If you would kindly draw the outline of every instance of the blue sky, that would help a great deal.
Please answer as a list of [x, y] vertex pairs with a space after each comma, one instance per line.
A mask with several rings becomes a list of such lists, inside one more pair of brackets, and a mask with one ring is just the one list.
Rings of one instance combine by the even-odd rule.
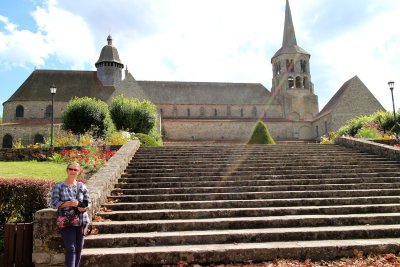
[[[285, 0], [84, 0], [15, 0], [0, 2], [0, 102], [6, 101], [35, 68], [40, 69], [93, 70], [101, 49], [105, 45], [108, 33], [113, 36], [113, 43], [118, 49], [120, 58], [137, 80], [207, 81], [220, 82], [249, 82], [262, 83], [267, 89], [271, 88], [272, 71], [270, 59], [281, 46], [283, 29]], [[400, 49], [400, 32], [397, 27], [400, 22], [400, 0], [291, 0], [290, 2], [298, 45], [311, 54], [310, 62], [312, 79], [321, 109], [346, 80], [358, 75], [386, 109], [391, 109], [391, 98], [387, 83], [390, 79], [395, 81], [395, 105], [400, 108]]]

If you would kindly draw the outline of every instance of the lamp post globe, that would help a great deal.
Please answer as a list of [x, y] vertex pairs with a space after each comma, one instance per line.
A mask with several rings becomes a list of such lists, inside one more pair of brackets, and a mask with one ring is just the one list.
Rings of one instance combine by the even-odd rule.
[[54, 82], [50, 88], [50, 92], [52, 97], [51, 100], [52, 101], [51, 106], [51, 130], [50, 143], [50, 147], [53, 148], [53, 144], [54, 126], [54, 97], [56, 93], [57, 89], [55, 85], [54, 86]]

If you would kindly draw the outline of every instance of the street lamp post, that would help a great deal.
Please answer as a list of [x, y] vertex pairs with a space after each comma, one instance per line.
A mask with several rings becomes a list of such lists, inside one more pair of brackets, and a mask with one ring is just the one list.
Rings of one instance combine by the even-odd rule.
[[50, 92], [52, 96], [51, 113], [51, 134], [50, 147], [53, 148], [53, 135], [54, 129], [53, 131], [54, 125], [54, 97], [56, 93], [57, 89], [54, 84], [50, 87]]
[[390, 81], [388, 82], [389, 88], [391, 91], [392, 101], [393, 109], [394, 123], [396, 126], [396, 116], [395, 109], [394, 98], [393, 93], [394, 85], [394, 81]]

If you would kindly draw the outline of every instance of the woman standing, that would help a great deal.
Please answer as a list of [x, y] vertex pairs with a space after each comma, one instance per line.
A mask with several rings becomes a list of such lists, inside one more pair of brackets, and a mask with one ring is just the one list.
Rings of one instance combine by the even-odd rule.
[[67, 177], [64, 181], [55, 184], [52, 190], [52, 196], [51, 205], [59, 211], [63, 210], [66, 211], [75, 209], [77, 214], [78, 219], [74, 224], [78, 226], [65, 226], [64, 228], [63, 222], [57, 222], [63, 241], [65, 249], [65, 262], [67, 267], [78, 267], [80, 262], [84, 239], [84, 231], [85, 227], [89, 222], [89, 218], [86, 211], [89, 201], [88, 191], [86, 186], [82, 183], [76, 180], [81, 171], [80, 164], [73, 162], [68, 164], [66, 171], [67, 173]]

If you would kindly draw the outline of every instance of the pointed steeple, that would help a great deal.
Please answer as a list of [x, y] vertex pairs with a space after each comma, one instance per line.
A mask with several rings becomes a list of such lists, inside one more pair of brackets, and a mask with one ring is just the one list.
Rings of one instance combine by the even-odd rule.
[[284, 27], [282, 46], [275, 54], [272, 58], [274, 58], [280, 55], [285, 54], [295, 54], [297, 53], [309, 55], [309, 53], [307, 52], [302, 48], [297, 45], [297, 42], [295, 34], [294, 26], [292, 18], [291, 11], [289, 3], [289, 0], [286, 0], [285, 18]]
[[290, 1], [286, 0], [285, 20], [284, 26], [284, 30], [282, 46], [292, 46], [297, 45], [297, 44], [294, 27], [292, 19], [292, 17], [289, 2]]

